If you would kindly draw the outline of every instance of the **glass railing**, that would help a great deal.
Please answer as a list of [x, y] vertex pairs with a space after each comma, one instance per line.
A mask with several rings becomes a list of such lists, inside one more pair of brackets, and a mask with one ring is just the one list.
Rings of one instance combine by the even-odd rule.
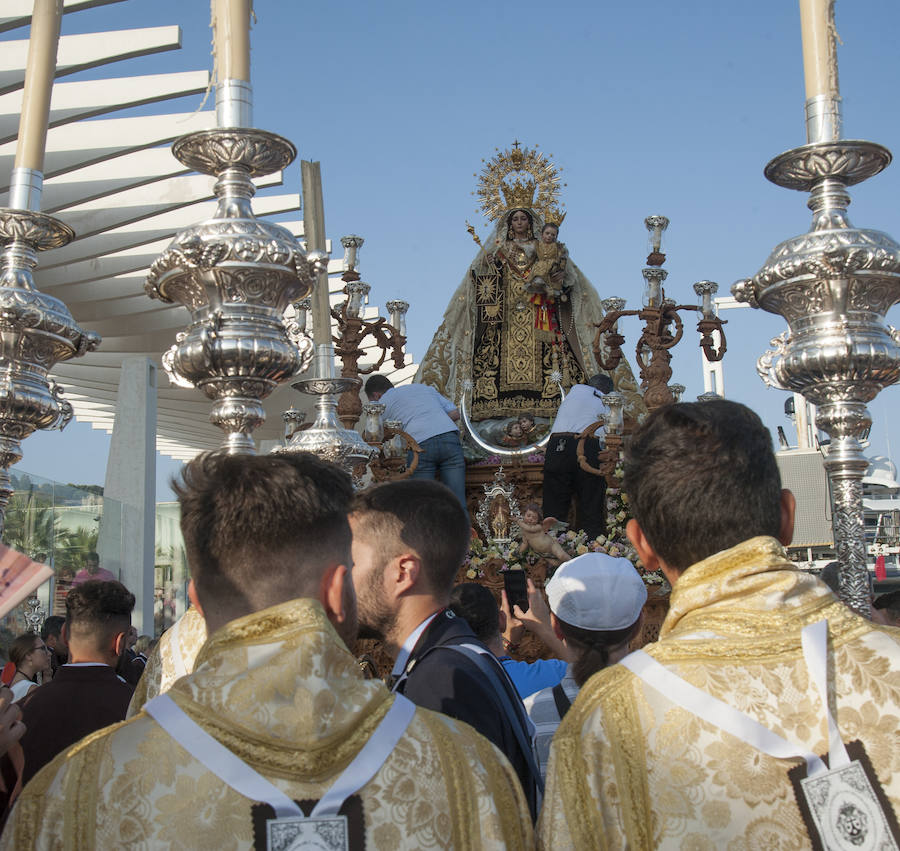
[[[122, 579], [118, 566], [124, 563], [124, 537], [127, 533], [121, 503], [103, 496], [101, 487], [78, 487], [49, 480], [13, 468], [10, 472], [14, 492], [9, 501], [2, 539], [4, 543], [53, 568], [54, 574], [37, 592], [37, 611], [33, 618], [65, 614], [65, 597], [74, 584], [91, 577], [88, 567], [89, 553], [100, 553], [100, 577]], [[179, 525], [178, 503], [157, 504], [156, 521], [153, 633], [158, 636], [182, 614], [187, 604], [188, 571]], [[35, 609], [34, 601], [21, 605], [0, 619], [0, 651], [5, 650], [11, 639], [29, 629], [29, 616]]]

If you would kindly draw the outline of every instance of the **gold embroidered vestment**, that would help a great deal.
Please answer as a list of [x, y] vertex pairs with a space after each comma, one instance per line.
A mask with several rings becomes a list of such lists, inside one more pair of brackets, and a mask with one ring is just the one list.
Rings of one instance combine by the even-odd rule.
[[[780, 760], [767, 756], [671, 702], [619, 664], [598, 673], [587, 682], [560, 727], [552, 745], [544, 805], [539, 824], [540, 848], [664, 848], [709, 851], [803, 849], [811, 846], [786, 772], [803, 760]], [[825, 713], [802, 656], [801, 628], [826, 618], [829, 632], [829, 695], [844, 742], [860, 739], [896, 814], [900, 806], [900, 630], [874, 625], [850, 611], [817, 579], [794, 568], [775, 539], [757, 537], [691, 566], [677, 581], [658, 642], [643, 649], [686, 681], [736, 708], [779, 735], [820, 755], [829, 752]]]
[[[230, 750], [294, 799], [318, 799], [357, 754], [395, 699], [380, 681], [363, 679], [355, 660], [337, 636], [318, 602], [301, 598], [231, 622], [211, 636], [198, 655], [193, 673], [176, 681], [168, 693], [185, 713]], [[251, 804], [184, 751], [145, 711], [135, 717], [89, 736], [44, 768], [24, 790], [0, 839], [0, 848], [252, 848]], [[361, 789], [367, 849], [473, 848], [481, 849], [528, 848], [534, 841], [527, 807], [513, 769], [492, 745], [466, 725], [430, 711], [417, 709], [408, 729], [374, 778]]]

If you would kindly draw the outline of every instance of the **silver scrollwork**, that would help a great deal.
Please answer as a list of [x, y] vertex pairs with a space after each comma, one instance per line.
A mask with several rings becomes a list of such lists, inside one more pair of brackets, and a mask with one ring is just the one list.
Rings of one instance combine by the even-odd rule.
[[766, 385], [773, 388], [782, 390], [786, 389], [779, 381], [775, 373], [776, 358], [780, 358], [785, 353], [789, 332], [785, 332], [770, 341], [772, 348], [763, 353], [757, 360], [757, 373]]

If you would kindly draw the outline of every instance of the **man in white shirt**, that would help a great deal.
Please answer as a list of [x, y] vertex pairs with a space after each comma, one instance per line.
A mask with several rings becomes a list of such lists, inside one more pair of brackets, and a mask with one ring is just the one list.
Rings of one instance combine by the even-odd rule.
[[[573, 495], [576, 503], [575, 529], [583, 529], [591, 539], [606, 532], [605, 507], [606, 482], [603, 478], [581, 470], [577, 460], [577, 436], [601, 417], [607, 411], [601, 396], [613, 390], [612, 380], [603, 373], [592, 377], [587, 385], [576, 384], [567, 393], [558, 410], [545, 452], [543, 490], [543, 512], [545, 517], [554, 517], [562, 521], [567, 520]], [[597, 430], [595, 437], [586, 440], [585, 452], [587, 460], [596, 466], [603, 428]]]
[[429, 385], [413, 384], [396, 387], [384, 376], [375, 374], [366, 381], [365, 390], [369, 401], [379, 401], [385, 405], [383, 421], [398, 420], [403, 423], [403, 428], [423, 449], [412, 478], [438, 479], [453, 491], [468, 515], [465, 493], [465, 464], [458, 428], [459, 412], [454, 404]]

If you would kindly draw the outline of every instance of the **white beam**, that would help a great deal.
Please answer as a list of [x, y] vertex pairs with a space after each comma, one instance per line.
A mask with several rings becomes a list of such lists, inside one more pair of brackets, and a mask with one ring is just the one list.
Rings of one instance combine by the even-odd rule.
[[[209, 83], [209, 74], [206, 70], [165, 74], [73, 82], [55, 82], [51, 96], [51, 107], [49, 122], [51, 128], [119, 110], [205, 92]], [[0, 144], [17, 138], [22, 101], [22, 89], [0, 96]]]
[[[127, 154], [168, 144], [181, 135], [215, 127], [215, 113], [210, 111], [192, 113], [182, 113], [163, 116], [144, 116], [79, 122], [51, 129], [48, 134], [44, 166], [45, 190], [52, 178]], [[12, 140], [0, 146], [0, 192], [9, 190], [9, 174], [14, 164], [16, 141]]]
[[[181, 228], [209, 217], [214, 213], [214, 205], [207, 202], [200, 202], [164, 212], [151, 218], [127, 224], [115, 229], [84, 238], [77, 239], [67, 246], [45, 252], [40, 257], [36, 279], [40, 282], [40, 267], [49, 268], [125, 250], [171, 236]], [[252, 206], [258, 217], [293, 211], [299, 207], [299, 195], [267, 196], [255, 199]], [[61, 213], [60, 218], [67, 223], [67, 216]]]
[[[0, 32], [4, 32], [30, 25], [34, 0], [3, 0], [3, 7], [0, 13]], [[122, 1], [123, 0], [64, 0], [63, 14], [69, 13]]]
[[[64, 36], [60, 36], [57, 55], [56, 78], [123, 60], [179, 48], [181, 44], [181, 34], [179, 26], [167, 26]], [[9, 92], [23, 87], [29, 40], [3, 41], [3, 49], [0, 53], [0, 93]]]
[[74, 207], [112, 195], [118, 195], [132, 189], [187, 174], [189, 170], [172, 156], [168, 148], [137, 151], [44, 181], [41, 203], [42, 211], [53, 214], [60, 210]]

